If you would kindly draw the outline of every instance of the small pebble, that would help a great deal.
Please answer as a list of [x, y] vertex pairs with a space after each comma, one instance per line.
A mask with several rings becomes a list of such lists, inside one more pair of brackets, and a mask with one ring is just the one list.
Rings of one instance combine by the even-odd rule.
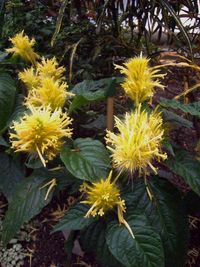
[[25, 256], [21, 254], [19, 255], [19, 259], [22, 259], [20, 260], [24, 259]]
[[24, 265], [24, 261], [20, 261], [18, 262], [19, 266], [23, 266]]
[[17, 243], [17, 239], [11, 239], [11, 242], [10, 240], [9, 244], [13, 244]]

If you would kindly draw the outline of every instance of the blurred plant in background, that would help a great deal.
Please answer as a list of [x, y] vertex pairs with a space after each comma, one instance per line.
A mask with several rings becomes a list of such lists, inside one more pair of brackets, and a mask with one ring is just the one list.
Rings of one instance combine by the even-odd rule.
[[154, 57], [158, 52], [166, 49], [165, 46], [169, 44], [173, 44], [184, 53], [193, 58], [192, 50], [198, 46], [199, 39], [198, 34], [200, 22], [198, 1], [167, 1], [163, 0], [151, 1], [147, 0], [143, 1], [113, 1], [103, 1], [105, 0], [87, 1], [78, 0], [70, 1], [66, 0], [62, 1], [39, 1], [5, 0], [1, 2], [0, 14], [1, 18], [0, 30], [1, 38], [0, 46], [2, 49], [7, 47], [7, 38], [24, 29], [29, 36], [34, 35], [37, 41], [38, 50], [43, 54], [56, 55], [59, 60], [70, 69], [69, 75], [75, 82], [86, 79], [107, 77], [113, 73], [113, 59], [116, 63], [137, 54], [142, 50], [150, 57]]

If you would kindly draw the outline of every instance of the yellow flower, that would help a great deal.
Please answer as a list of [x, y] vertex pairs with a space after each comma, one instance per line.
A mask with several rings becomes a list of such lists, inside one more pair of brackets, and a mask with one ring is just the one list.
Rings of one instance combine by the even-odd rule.
[[35, 72], [34, 68], [32, 67], [28, 69], [23, 70], [25, 71], [20, 72], [18, 76], [20, 80], [24, 82], [24, 83], [27, 87], [30, 90], [37, 87], [39, 85], [40, 81], [40, 80], [36, 73]]
[[92, 216], [94, 217], [98, 215], [103, 216], [107, 211], [112, 210], [117, 206], [117, 210], [118, 218], [120, 224], [124, 224], [127, 229], [133, 238], [135, 238], [131, 229], [129, 225], [126, 221], [123, 216], [123, 214], [126, 210], [125, 203], [125, 201], [120, 198], [120, 192], [115, 183], [115, 181], [111, 182], [112, 175], [112, 171], [110, 171], [109, 176], [105, 179], [101, 179], [100, 181], [92, 183], [91, 185], [85, 182], [81, 185], [80, 191], [86, 193], [87, 197], [86, 200], [81, 202], [82, 203], [86, 204], [91, 205], [90, 209], [88, 211], [85, 216], [85, 218]]
[[67, 85], [65, 82], [59, 83], [59, 81], [56, 81], [52, 78], [45, 78], [41, 80], [41, 85], [34, 89], [30, 91], [27, 100], [27, 101], [28, 106], [30, 104], [34, 106], [41, 106], [41, 105], [45, 106], [49, 106], [53, 109], [63, 107], [68, 96], [72, 95], [71, 93], [67, 92]]
[[46, 161], [51, 160], [58, 154], [63, 143], [63, 138], [65, 137], [70, 138], [72, 134], [72, 129], [69, 127], [73, 120], [69, 118], [67, 114], [62, 113], [61, 108], [53, 111], [49, 107], [43, 108], [45, 107], [36, 108], [29, 105], [30, 114], [26, 114], [22, 117], [20, 121], [14, 121], [12, 128], [15, 132], [10, 134], [10, 139], [12, 143], [12, 147], [16, 152], [21, 151], [27, 152], [39, 156], [44, 166], [46, 166]]
[[85, 216], [86, 217], [94, 216], [98, 215], [103, 216], [106, 211], [111, 210], [116, 206], [119, 206], [122, 212], [125, 212], [125, 204], [124, 200], [121, 200], [120, 196], [120, 192], [114, 182], [111, 182], [112, 174], [112, 170], [109, 175], [106, 179], [101, 179], [100, 181], [92, 183], [92, 186], [87, 183], [83, 183], [80, 190], [88, 195], [87, 196], [87, 200], [81, 202], [83, 203], [91, 205], [91, 207]]
[[13, 36], [15, 37], [8, 39], [12, 42], [13, 46], [12, 48], [6, 49], [7, 52], [12, 53], [15, 55], [17, 55], [21, 56], [24, 60], [29, 61], [33, 64], [35, 64], [36, 61], [39, 57], [39, 55], [35, 53], [32, 47], [33, 47], [35, 43], [35, 39], [33, 38], [32, 37], [31, 41], [27, 35], [24, 35], [24, 31], [23, 31]]
[[158, 87], [163, 89], [164, 87], [157, 78], [163, 78], [165, 74], [158, 74], [159, 71], [158, 66], [152, 67], [149, 66], [149, 59], [141, 55], [138, 57], [136, 57], [129, 60], [122, 66], [116, 65], [116, 68], [119, 69], [122, 74], [125, 74], [125, 79], [123, 83], [121, 85], [127, 95], [134, 101], [136, 106], [148, 99], [153, 97], [154, 91], [154, 87]]
[[58, 62], [57, 62], [55, 57], [51, 58], [53, 59], [48, 59], [42, 58], [42, 62], [37, 64], [37, 69], [39, 76], [44, 77], [51, 77], [55, 79], [61, 79], [63, 75], [64, 71], [65, 73], [65, 68], [63, 67], [58, 67]]
[[115, 125], [118, 130], [117, 134], [107, 131], [106, 139], [107, 147], [112, 153], [113, 166], [121, 170], [126, 170], [131, 172], [137, 171], [141, 174], [148, 174], [149, 166], [156, 174], [156, 168], [152, 164], [153, 160], [166, 159], [166, 154], [161, 152], [161, 143], [163, 139], [164, 132], [162, 124], [162, 119], [160, 114], [156, 110], [150, 114], [145, 111], [141, 111], [141, 104], [134, 112], [130, 113], [126, 113], [124, 120], [120, 120], [119, 118], [115, 117]]

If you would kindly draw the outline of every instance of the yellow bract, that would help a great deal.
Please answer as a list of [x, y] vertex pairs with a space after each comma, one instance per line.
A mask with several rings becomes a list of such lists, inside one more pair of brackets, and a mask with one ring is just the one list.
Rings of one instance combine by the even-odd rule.
[[45, 106], [49, 106], [53, 109], [63, 107], [68, 96], [73, 95], [68, 92], [67, 91], [67, 84], [64, 82], [59, 83], [58, 81], [54, 81], [54, 79], [52, 78], [44, 78], [41, 82], [39, 86], [30, 91], [27, 100], [27, 104], [29, 105], [30, 104], [34, 106], [41, 106], [41, 105]]
[[117, 187], [114, 182], [111, 182], [112, 173], [111, 171], [109, 175], [106, 180], [102, 179], [98, 182], [95, 182], [90, 185], [87, 183], [83, 183], [80, 190], [86, 193], [88, 198], [84, 201], [81, 202], [86, 204], [91, 205], [91, 207], [85, 216], [86, 217], [94, 216], [98, 215], [103, 216], [106, 211], [111, 210], [115, 207], [117, 206], [119, 210], [118, 215], [118, 217], [123, 218], [123, 212], [125, 212], [125, 204], [124, 200], [121, 200], [120, 195], [119, 189]]
[[141, 55], [141, 56], [133, 58], [128, 61], [122, 66], [116, 65], [116, 68], [119, 69], [122, 74], [125, 74], [125, 79], [123, 83], [121, 85], [127, 95], [134, 101], [136, 106], [148, 99], [153, 97], [154, 92], [154, 87], [159, 87], [163, 89], [165, 87], [159, 82], [158, 78], [163, 78], [164, 74], [158, 74], [159, 70], [158, 67], [150, 67], [149, 64], [149, 59], [146, 58]]
[[64, 79], [63, 74], [65, 72], [65, 68], [63, 67], [58, 67], [58, 62], [57, 62], [55, 57], [51, 58], [53, 59], [48, 59], [42, 58], [42, 62], [37, 64], [37, 67], [38, 75], [43, 78], [47, 77], [51, 77], [55, 79]]
[[115, 134], [107, 130], [106, 140], [107, 144], [107, 148], [112, 152], [112, 158], [114, 166], [115, 167], [121, 170], [126, 170], [131, 172], [137, 171], [141, 174], [148, 174], [149, 166], [156, 173], [156, 168], [151, 164], [154, 159], [160, 160], [161, 159], [166, 159], [166, 154], [161, 152], [161, 143], [163, 139], [164, 130], [163, 130], [161, 114], [156, 111], [150, 114], [145, 111], [141, 111], [141, 105], [140, 105], [134, 112], [130, 113], [126, 113], [124, 120], [120, 120], [119, 118], [115, 117], [115, 126], [119, 132]]
[[67, 114], [62, 113], [61, 109], [57, 109], [53, 111], [48, 107], [44, 108], [44, 107], [37, 108], [30, 106], [30, 113], [23, 116], [20, 121], [14, 121], [12, 128], [15, 132], [10, 134], [10, 139], [12, 143], [12, 147], [16, 152], [21, 151], [27, 152], [31, 154], [38, 154], [44, 166], [46, 161], [47, 160], [51, 160], [58, 154], [63, 143], [63, 138], [65, 137], [70, 138], [72, 134], [72, 130], [69, 126], [71, 125], [72, 121]]
[[12, 42], [13, 46], [13, 47], [5, 50], [8, 52], [17, 55], [21, 56], [24, 60], [29, 61], [33, 64], [35, 64], [37, 59], [39, 58], [39, 55], [35, 53], [32, 47], [33, 47], [35, 43], [35, 39], [33, 38], [32, 37], [31, 41], [27, 35], [24, 35], [24, 31], [23, 31], [13, 36], [15, 37], [8, 39]]
[[32, 67], [28, 69], [26, 69], [23, 71], [19, 73], [19, 76], [18, 74], [20, 80], [24, 82], [24, 83], [27, 87], [30, 90], [38, 86], [40, 82], [40, 78], [37, 75], [34, 68]]
[[26, 105], [32, 105], [37, 107], [42, 105], [45, 106], [49, 106], [53, 109], [59, 108], [64, 106], [67, 97], [75, 95], [67, 91], [68, 86], [63, 77], [62, 76], [64, 69], [63, 67], [58, 67], [58, 64], [55, 58], [47, 60], [43, 59], [41, 64], [37, 64], [36, 68], [32, 67], [23, 71], [19, 73], [19, 77], [25, 84], [29, 90], [28, 95], [26, 99]]

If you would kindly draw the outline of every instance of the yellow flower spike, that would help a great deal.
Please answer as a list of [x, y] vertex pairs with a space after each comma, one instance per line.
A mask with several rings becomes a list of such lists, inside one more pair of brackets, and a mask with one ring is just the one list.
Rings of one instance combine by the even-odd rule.
[[72, 134], [72, 130], [70, 127], [72, 121], [66, 113], [62, 113], [61, 109], [57, 109], [53, 111], [48, 107], [41, 107], [37, 108], [29, 105], [30, 114], [26, 114], [22, 117], [20, 121], [13, 122], [12, 130], [15, 132], [10, 134], [10, 139], [12, 143], [12, 147], [16, 152], [21, 151], [36, 155], [38, 155], [42, 162], [44, 166], [46, 166], [46, 162], [53, 159], [59, 152], [61, 147], [63, 144], [63, 138], [65, 137], [70, 138]]
[[90, 185], [88, 183], [84, 182], [80, 189], [81, 192], [85, 192], [87, 195], [87, 199], [81, 202], [86, 204], [91, 205], [91, 207], [85, 216], [86, 217], [94, 216], [98, 215], [103, 216], [106, 211], [111, 210], [116, 206], [120, 206], [123, 212], [124, 210], [125, 212], [125, 203], [120, 197], [120, 192], [115, 183], [111, 181], [112, 175], [112, 171], [111, 171], [106, 179], [101, 179], [100, 181], [96, 182], [95, 182]]
[[33, 38], [32, 37], [31, 41], [27, 35], [24, 35], [24, 31], [22, 31], [14, 36], [14, 37], [9, 39], [13, 45], [13, 47], [5, 50], [9, 53], [13, 53], [14, 55], [18, 55], [22, 57], [24, 60], [29, 61], [33, 64], [35, 64], [37, 59], [39, 59], [39, 55], [38, 54], [34, 52], [33, 47], [35, 43], [35, 39]]
[[156, 168], [152, 165], [153, 160], [162, 160], [166, 159], [167, 155], [161, 151], [161, 143], [163, 139], [164, 131], [162, 123], [162, 119], [160, 113], [156, 110], [150, 114], [145, 111], [141, 111], [141, 104], [134, 112], [125, 114], [125, 118], [121, 120], [115, 116], [115, 125], [118, 131], [116, 134], [112, 132], [107, 131], [106, 139], [107, 147], [112, 153], [112, 157], [113, 165], [121, 171], [128, 171], [132, 173], [138, 170], [139, 175], [144, 174], [144, 175], [148, 174], [148, 168], [152, 169], [156, 174]]
[[33, 90], [32, 89], [37, 87], [38, 86], [40, 82], [40, 78], [37, 75], [33, 67], [32, 67], [28, 69], [25, 69], [25, 70], [21, 72], [20, 71], [18, 76], [21, 81], [26, 85], [29, 90]]
[[45, 59], [43, 56], [41, 63], [38, 63], [37, 66], [38, 75], [42, 78], [48, 77], [53, 78], [56, 80], [59, 79], [63, 79], [63, 77], [62, 77], [65, 71], [65, 68], [63, 67], [58, 67], [58, 62], [57, 62], [55, 57], [54, 57], [50, 59]]
[[117, 205], [117, 209], [118, 219], [120, 224], [124, 224], [125, 226], [128, 230], [133, 238], [135, 238], [132, 231], [130, 227], [126, 221], [123, 216], [123, 212], [124, 214], [126, 210], [125, 203], [125, 201], [120, 198], [120, 192], [115, 183], [116, 179], [115, 178], [114, 182], [111, 181], [112, 175], [112, 171], [110, 171], [109, 175], [106, 180], [102, 179], [99, 182], [95, 182], [90, 185], [89, 184], [85, 182], [81, 185], [80, 190], [82, 192], [86, 192], [87, 196], [86, 200], [81, 202], [82, 203], [86, 204], [91, 205], [90, 209], [88, 211], [85, 216], [85, 218], [92, 216], [94, 217], [98, 215], [102, 217], [108, 210], [113, 210]]
[[45, 78], [41, 80], [41, 84], [36, 88], [30, 91], [26, 101], [26, 104], [36, 106], [41, 106], [41, 105], [45, 106], [49, 106], [53, 109], [59, 108], [63, 107], [68, 96], [74, 95], [66, 91], [68, 87], [65, 82], [60, 83], [59, 81], [56, 81], [52, 78]]
[[152, 67], [149, 66], [149, 59], [148, 59], [141, 54], [139, 57], [136, 57], [129, 60], [125, 63], [124, 62], [124, 66], [115, 65], [116, 69], [120, 69], [120, 72], [125, 75], [125, 79], [123, 83], [121, 85], [125, 92], [128, 96], [130, 98], [134, 101], [136, 106], [138, 106], [140, 102], [141, 103], [150, 98], [151, 99], [154, 93], [154, 87], [158, 87], [162, 89], [165, 87], [160, 83], [159, 78], [163, 78], [166, 74], [159, 74], [159, 70], [158, 66]]

